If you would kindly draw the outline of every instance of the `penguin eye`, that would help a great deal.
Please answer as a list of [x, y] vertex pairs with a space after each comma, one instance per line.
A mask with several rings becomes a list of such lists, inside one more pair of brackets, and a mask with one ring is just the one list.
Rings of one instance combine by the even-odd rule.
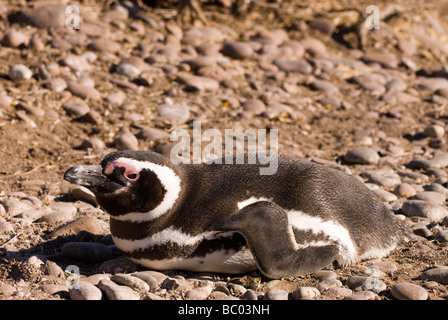
[[124, 175], [127, 180], [130, 181], [135, 181], [139, 178], [139, 174], [134, 172], [130, 172], [132, 173], [127, 173]]

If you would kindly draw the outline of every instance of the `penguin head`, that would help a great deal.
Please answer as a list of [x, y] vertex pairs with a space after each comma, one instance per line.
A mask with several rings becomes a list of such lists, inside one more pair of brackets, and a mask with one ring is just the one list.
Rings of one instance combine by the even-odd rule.
[[114, 217], [131, 213], [147, 213], [153, 211], [163, 214], [173, 206], [180, 192], [180, 179], [177, 170], [173, 164], [160, 154], [148, 151], [119, 151], [108, 154], [102, 161], [100, 165], [80, 165], [69, 168], [64, 175], [64, 179], [72, 183], [84, 186], [91, 190], [95, 195], [99, 204]]

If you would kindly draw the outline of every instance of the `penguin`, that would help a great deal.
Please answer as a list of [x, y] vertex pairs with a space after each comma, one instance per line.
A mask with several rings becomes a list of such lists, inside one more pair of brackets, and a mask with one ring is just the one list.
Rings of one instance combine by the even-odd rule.
[[245, 154], [243, 163], [223, 161], [219, 163], [175, 164], [161, 154], [149, 151], [117, 151], [106, 155], [99, 165], [79, 165], [69, 168], [64, 175], [64, 180], [89, 188], [95, 195], [100, 206], [109, 213], [111, 235], [116, 246], [126, 257], [145, 268], [160, 270], [174, 269], [199, 272], [212, 272], [228, 274], [242, 274], [258, 270], [269, 278], [293, 277], [318, 271], [334, 263], [340, 266], [347, 266], [363, 260], [384, 257], [396, 248], [402, 236], [404, 228], [391, 211], [360, 181], [350, 174], [313, 162], [284, 155], [272, 155], [278, 163], [277, 171], [270, 175], [260, 175], [261, 164], [255, 155]]

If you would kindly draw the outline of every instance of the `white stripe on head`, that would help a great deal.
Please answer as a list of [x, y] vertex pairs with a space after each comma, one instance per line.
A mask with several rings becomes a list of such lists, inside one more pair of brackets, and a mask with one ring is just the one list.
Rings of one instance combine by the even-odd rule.
[[144, 169], [152, 170], [166, 190], [163, 200], [156, 208], [147, 212], [133, 212], [118, 216], [113, 217], [114, 219], [122, 221], [138, 222], [149, 221], [153, 220], [163, 215], [173, 207], [181, 191], [181, 180], [171, 168], [150, 162], [140, 161], [127, 158], [118, 158], [113, 162], [118, 162], [125, 163], [132, 166], [139, 173]]

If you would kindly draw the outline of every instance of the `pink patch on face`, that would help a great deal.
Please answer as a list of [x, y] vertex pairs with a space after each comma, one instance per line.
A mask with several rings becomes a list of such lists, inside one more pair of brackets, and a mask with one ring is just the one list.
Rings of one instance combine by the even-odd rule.
[[107, 175], [111, 174], [114, 171], [115, 167], [120, 167], [125, 168], [125, 171], [124, 176], [127, 180], [132, 181], [133, 181], [137, 180], [139, 176], [139, 172], [135, 170], [136, 169], [132, 166], [128, 164], [121, 162], [113, 162], [107, 164], [105, 170], [104, 168], [104, 173]]

